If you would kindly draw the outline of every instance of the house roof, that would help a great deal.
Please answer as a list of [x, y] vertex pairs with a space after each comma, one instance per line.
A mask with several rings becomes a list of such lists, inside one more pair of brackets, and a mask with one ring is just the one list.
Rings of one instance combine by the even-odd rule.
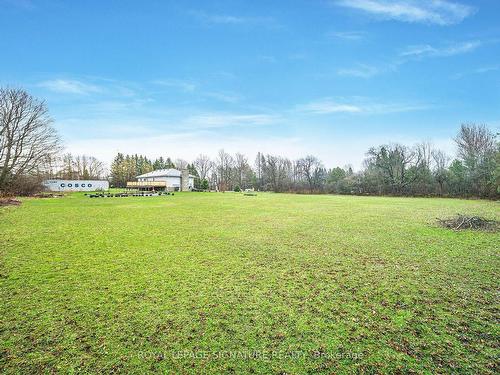
[[[163, 169], [157, 170], [140, 175], [135, 178], [142, 178], [163, 177], [181, 177], [181, 171], [176, 169], [171, 168], [169, 169]], [[194, 176], [190, 174], [189, 177], [196, 177]]]

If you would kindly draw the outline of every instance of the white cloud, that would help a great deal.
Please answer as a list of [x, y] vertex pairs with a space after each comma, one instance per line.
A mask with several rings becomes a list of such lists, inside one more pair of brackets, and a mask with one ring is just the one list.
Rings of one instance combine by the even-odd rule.
[[172, 79], [168, 78], [170, 79], [161, 79], [153, 81], [152, 83], [157, 85], [175, 88], [179, 89], [184, 92], [192, 92], [196, 90], [198, 86], [196, 83], [190, 80]]
[[308, 113], [319, 114], [344, 113], [355, 113], [363, 111], [361, 108], [355, 105], [339, 103], [331, 99], [327, 98], [317, 101], [311, 102], [302, 106], [298, 107], [299, 111], [310, 112]]
[[261, 114], [243, 114], [221, 113], [207, 113], [188, 117], [183, 123], [183, 127], [192, 129], [211, 128], [234, 127], [234, 126], [247, 127], [269, 125], [277, 123], [280, 119], [280, 117], [275, 115]]
[[243, 23], [247, 21], [245, 18], [241, 17], [234, 16], [228, 15], [220, 15], [214, 14], [216, 15], [205, 15], [205, 20], [209, 21], [209, 22], [225, 24], [239, 24]]
[[335, 32], [330, 32], [326, 35], [334, 39], [338, 39], [350, 41], [358, 41], [366, 38], [366, 33], [362, 31], [339, 31]]
[[409, 46], [406, 50], [401, 53], [400, 56], [405, 57], [445, 57], [468, 53], [473, 51], [483, 44], [479, 41], [469, 41], [467, 42], [457, 43], [450, 45], [442, 47], [434, 47], [428, 44], [420, 45]]
[[460, 23], [467, 17], [471, 15], [475, 12], [474, 8], [470, 6], [447, 0], [338, 0], [334, 3], [341, 6], [359, 10], [384, 19], [391, 19], [405, 22], [435, 24], [442, 25], [448, 25]]
[[118, 100], [110, 99], [102, 99], [93, 101], [90, 103], [83, 103], [78, 105], [82, 113], [85, 113], [95, 115], [106, 115], [107, 117], [116, 115], [120, 113], [124, 114], [125, 113], [133, 114], [137, 111], [144, 111], [147, 104], [153, 102], [153, 99], [141, 98], [129, 99], [125, 99]]
[[[241, 152], [245, 154], [252, 160], [258, 151], [294, 158], [309, 154], [314, 154], [321, 158], [327, 166], [341, 166], [350, 163], [356, 168], [360, 167], [366, 151], [370, 146], [400, 140], [397, 135], [391, 135], [386, 138], [374, 139], [373, 134], [368, 134], [355, 139], [339, 134], [328, 139], [305, 133], [298, 133], [285, 125], [313, 124], [322, 119], [314, 116], [342, 114], [350, 116], [361, 116], [410, 111], [426, 108], [418, 103], [383, 103], [362, 97], [323, 98], [281, 113], [255, 112], [240, 113], [230, 112], [200, 112], [193, 114], [171, 111], [164, 113], [139, 113], [133, 116], [129, 115], [107, 117], [108, 111], [91, 117], [83, 115], [59, 120], [57, 126], [65, 139], [68, 152], [93, 155], [109, 164], [117, 152], [145, 154], [149, 157], [167, 156], [191, 160], [201, 152], [214, 157], [219, 149], [223, 148], [230, 153]], [[260, 131], [253, 131], [258, 127], [266, 127], [265, 135]], [[276, 132], [274, 126], [281, 127], [282, 131]], [[405, 141], [408, 145], [414, 142]]]
[[379, 68], [372, 66], [364, 64], [358, 64], [355, 66], [356, 67], [339, 69], [337, 72], [339, 75], [346, 76], [350, 76], [362, 78], [370, 78], [380, 73], [380, 72]]
[[428, 105], [416, 103], [394, 103], [390, 104], [376, 103], [374, 104], [368, 104], [363, 108], [363, 112], [370, 114], [386, 114], [406, 112], [419, 111], [428, 109], [431, 107]]
[[454, 74], [451, 78], [456, 79], [460, 79], [466, 76], [474, 74], [475, 75], [488, 74], [486, 73], [494, 72], [500, 70], [500, 65], [491, 65], [489, 66], [485, 66], [477, 68], [471, 71], [468, 71]]
[[487, 73], [489, 72], [496, 71], [500, 70], [500, 65], [495, 65], [493, 66], [488, 66], [479, 68], [474, 71], [474, 73], [479, 74]]
[[223, 102], [230, 103], [235, 103], [240, 101], [241, 100], [241, 96], [237, 94], [233, 93], [213, 92], [205, 92], [203, 95], [209, 98], [212, 98]]
[[[69, 137], [84, 141], [90, 138], [98, 138], [103, 140], [117, 138], [132, 138], [148, 136], [153, 136], [158, 133], [157, 128], [162, 125], [168, 125], [148, 118], [133, 118], [127, 117], [117, 118], [95, 117], [88, 119], [77, 117], [68, 117], [57, 120], [57, 128], [63, 133], [71, 133]], [[92, 127], [90, 128], [89, 123]]]
[[406, 47], [406, 49], [399, 53], [399, 58], [390, 63], [381, 64], [376, 66], [358, 63], [352, 67], [344, 68], [337, 70], [337, 74], [341, 76], [348, 76], [368, 79], [377, 75], [396, 70], [403, 64], [414, 59], [419, 59], [435, 57], [448, 57], [472, 52], [484, 44], [482, 41], [476, 40], [472, 41], [462, 42], [437, 47], [427, 44], [413, 45]]
[[230, 93], [215, 91], [205, 91], [202, 86], [202, 85], [198, 83], [191, 80], [173, 79], [159, 79], [151, 82], [152, 83], [159, 86], [174, 88], [179, 90], [185, 93], [190, 93], [197, 96], [202, 97], [209, 98], [228, 103], [235, 103], [242, 99], [240, 95], [234, 93]]
[[243, 16], [227, 14], [220, 14], [208, 13], [201, 11], [192, 11], [188, 13], [197, 18], [204, 23], [217, 25], [256, 25], [265, 26], [271, 28], [278, 28], [280, 27], [274, 18], [270, 17], [250, 16]]
[[406, 57], [407, 56], [418, 56], [433, 53], [437, 50], [435, 48], [429, 45], [414, 45], [407, 47], [401, 54], [400, 52], [400, 56]]
[[461, 43], [449, 46], [443, 49], [437, 49], [435, 53], [438, 56], [451, 56], [470, 52], [476, 49], [481, 46], [482, 43], [479, 41], [471, 41], [469, 42]]
[[324, 98], [319, 100], [308, 103], [297, 108], [300, 111], [308, 113], [321, 115], [322, 114], [348, 113], [351, 114], [385, 114], [423, 110], [429, 108], [429, 106], [417, 103], [407, 104], [409, 103], [380, 103], [374, 102], [361, 98], [353, 98], [348, 101], [344, 99], [343, 101], [335, 100], [331, 98]]
[[38, 86], [49, 90], [55, 92], [59, 93], [70, 94], [87, 95], [93, 93], [98, 93], [102, 91], [101, 88], [95, 85], [82, 82], [77, 80], [59, 79], [55, 79], [53, 80], [49, 80], [39, 83]]
[[337, 74], [341, 76], [349, 76], [367, 79], [380, 74], [396, 70], [400, 65], [404, 64], [413, 59], [418, 59], [434, 57], [448, 57], [472, 52], [484, 44], [482, 41], [476, 40], [471, 41], [461, 42], [437, 47], [429, 44], [424, 44], [408, 46], [406, 49], [399, 53], [399, 58], [392, 62], [376, 66], [358, 63], [352, 67], [344, 68], [337, 70]]

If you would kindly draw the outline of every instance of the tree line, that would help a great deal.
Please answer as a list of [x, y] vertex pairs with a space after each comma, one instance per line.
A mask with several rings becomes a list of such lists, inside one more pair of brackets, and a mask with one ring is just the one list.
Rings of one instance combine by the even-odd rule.
[[117, 155], [111, 167], [111, 182], [117, 186], [124, 186], [126, 182], [134, 180], [135, 176], [157, 169], [168, 168], [188, 169], [195, 177], [195, 187], [204, 190], [210, 189], [220, 191], [248, 189], [278, 192], [352, 194], [361, 195], [432, 196], [474, 197], [494, 198], [499, 196], [500, 168], [500, 147], [495, 134], [485, 126], [469, 123], [461, 126], [455, 140], [458, 151], [454, 158], [426, 142], [410, 146], [395, 143], [376, 146], [367, 150], [362, 169], [356, 173], [350, 166], [327, 169], [317, 157], [310, 155], [294, 160], [278, 155], [258, 153], [253, 163], [242, 153], [230, 154], [223, 150], [219, 151], [215, 158], [200, 154], [191, 164], [181, 159], [171, 162], [170, 157], [165, 164], [162, 158], [152, 161], [141, 155]]
[[195, 176], [196, 189], [222, 191], [248, 189], [263, 191], [307, 193], [323, 193], [375, 195], [477, 197], [496, 198], [500, 197], [500, 145], [497, 135], [485, 125], [466, 123], [461, 126], [455, 138], [457, 153], [453, 157], [425, 142], [411, 146], [391, 143], [372, 147], [368, 150], [361, 171], [354, 171], [350, 166], [327, 169], [317, 157], [310, 155], [293, 160], [280, 155], [258, 153], [255, 159], [251, 161], [241, 153], [231, 154], [221, 149], [214, 158], [201, 154], [191, 163], [182, 159], [158, 158], [153, 160], [143, 155], [125, 155], [119, 152], [112, 162], [109, 174], [102, 162], [92, 156], [63, 154], [60, 139], [54, 127], [45, 102], [39, 100], [20, 89], [0, 88], [0, 193], [29, 194], [42, 188], [41, 181], [47, 178], [82, 179], [97, 179], [108, 178], [113, 186], [120, 187], [126, 186], [126, 182], [135, 180], [136, 176], [155, 170], [172, 168], [187, 169]]

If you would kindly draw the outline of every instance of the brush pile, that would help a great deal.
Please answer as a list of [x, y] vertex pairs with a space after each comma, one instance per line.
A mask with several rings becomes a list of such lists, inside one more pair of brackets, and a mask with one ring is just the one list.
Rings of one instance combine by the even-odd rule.
[[14, 198], [0, 198], [0, 206], [10, 206], [12, 205], [17, 206], [21, 204], [21, 201], [18, 200]]
[[457, 217], [446, 219], [437, 219], [441, 226], [450, 229], [457, 231], [470, 229], [474, 230], [491, 231], [497, 231], [499, 226], [498, 222], [494, 220], [491, 220], [476, 216], [469, 216], [458, 214]]
[[64, 197], [64, 194], [59, 193], [55, 193], [41, 192], [43, 193], [39, 193], [32, 195], [32, 197], [37, 198], [55, 198]]

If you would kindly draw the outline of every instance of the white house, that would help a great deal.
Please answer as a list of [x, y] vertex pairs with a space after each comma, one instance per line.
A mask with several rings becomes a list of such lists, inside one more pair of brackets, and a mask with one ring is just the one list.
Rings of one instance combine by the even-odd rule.
[[59, 192], [82, 191], [109, 190], [109, 182], [105, 180], [69, 180], [55, 179], [53, 180], [46, 180], [42, 183], [48, 191]]
[[128, 182], [126, 186], [130, 188], [149, 189], [153, 189], [157, 190], [162, 189], [173, 191], [189, 191], [193, 189], [195, 176], [189, 174], [189, 170], [165, 169], [157, 170], [137, 176], [137, 182]]

